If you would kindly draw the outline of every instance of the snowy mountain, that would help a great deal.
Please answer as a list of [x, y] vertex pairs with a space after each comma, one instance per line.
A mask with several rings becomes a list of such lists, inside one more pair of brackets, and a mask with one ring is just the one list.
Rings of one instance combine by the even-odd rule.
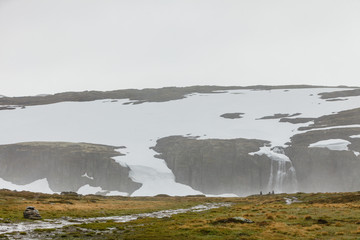
[[111, 195], [151, 196], [159, 194], [180, 195], [202, 194], [211, 195], [236, 195], [241, 196], [271, 191], [280, 192], [357, 191], [360, 187], [360, 155], [360, 89], [344, 87], [287, 86], [220, 87], [212, 86], [194, 86], [196, 87], [131, 90], [73, 92], [25, 97], [0, 97], [0, 188], [46, 192], [76, 191], [83, 194], [93, 193]]

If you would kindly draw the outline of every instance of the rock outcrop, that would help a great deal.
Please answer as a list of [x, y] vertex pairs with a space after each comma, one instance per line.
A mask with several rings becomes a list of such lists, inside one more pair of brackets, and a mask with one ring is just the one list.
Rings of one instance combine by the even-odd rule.
[[[356, 156], [353, 151], [360, 151], [360, 139], [350, 138], [349, 136], [360, 133], [359, 128], [343, 128], [341, 129], [318, 130], [296, 135], [292, 138], [291, 145], [285, 150], [286, 154], [291, 159], [296, 171], [299, 191], [308, 192], [328, 192], [351, 191], [358, 191], [360, 188], [360, 178], [358, 177], [360, 170], [360, 157]], [[325, 148], [309, 148], [309, 144], [326, 139], [343, 139], [352, 143], [349, 146], [349, 150], [338, 151]]]
[[24, 218], [34, 220], [38, 220], [42, 219], [42, 218], [39, 212], [35, 207], [30, 206], [28, 207], [27, 207], [25, 211], [23, 213]]
[[225, 113], [219, 116], [225, 118], [230, 119], [238, 119], [243, 117], [241, 116], [245, 114], [243, 113]]
[[165, 160], [169, 168], [173, 171], [176, 181], [190, 186], [206, 194], [213, 194], [234, 193], [240, 195], [245, 195], [258, 193], [262, 190], [267, 191], [271, 170], [271, 160], [264, 155], [260, 156], [256, 155], [252, 156], [248, 153], [258, 151], [267, 141], [242, 139], [223, 140], [215, 139], [198, 140], [179, 136], [170, 136], [158, 140], [156, 145], [153, 149], [159, 153], [157, 157]]

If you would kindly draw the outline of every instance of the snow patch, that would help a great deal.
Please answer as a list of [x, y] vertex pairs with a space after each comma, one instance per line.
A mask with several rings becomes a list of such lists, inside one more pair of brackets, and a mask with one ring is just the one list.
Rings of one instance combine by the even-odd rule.
[[231, 193], [227, 193], [223, 194], [215, 195], [210, 194], [206, 194], [206, 197], [222, 197], [226, 198], [239, 197], [238, 195]]
[[150, 167], [138, 166], [131, 166], [132, 171], [130, 174], [131, 179], [136, 182], [143, 183], [142, 187], [134, 192], [131, 196], [154, 196], [160, 194], [166, 194], [172, 196], [177, 196], [194, 195], [203, 194], [199, 191], [195, 190], [189, 186], [175, 182], [175, 177], [172, 172], [160, 172]]
[[129, 194], [125, 192], [115, 191], [111, 191], [105, 190], [100, 187], [95, 187], [91, 186], [88, 184], [86, 184], [79, 188], [77, 192], [79, 194], [86, 195], [93, 194], [97, 194], [109, 196], [129, 196]]
[[356, 155], [354, 156], [359, 156], [360, 154], [360, 152], [354, 151], [352, 152]]
[[83, 177], [85, 177], [89, 179], [94, 180], [94, 178], [89, 176], [88, 175], [86, 171], [82, 176]]
[[291, 162], [289, 158], [284, 154], [279, 152], [280, 151], [276, 151], [276, 148], [272, 150], [271, 147], [269, 147], [263, 146], [265, 147], [261, 147], [259, 151], [255, 152], [247, 153], [252, 156], [257, 155], [262, 156], [260, 155], [265, 155], [271, 159], [276, 161], [280, 161]]
[[113, 191], [108, 191], [110, 192], [106, 193], [106, 196], [129, 196], [129, 194], [125, 192]]
[[358, 135], [353, 135], [349, 137], [351, 138], [360, 138], [360, 134]]
[[87, 184], [83, 186], [78, 189], [77, 193], [80, 194], [84, 195], [93, 194], [98, 194], [100, 192], [104, 192], [104, 190], [100, 187], [95, 187], [91, 186], [88, 184]]
[[[113, 159], [119, 164], [123, 167], [128, 168], [128, 166], [125, 161], [124, 162], [121, 158], [123, 155], [115, 157], [112, 157], [112, 159]], [[114, 150], [120, 153], [123, 154], [123, 153], [119, 151], [122, 149], [118, 148], [120, 149], [116, 149]], [[129, 152], [126, 153], [129, 154]]]
[[313, 143], [308, 146], [308, 147], [313, 148], [328, 148], [329, 150], [340, 151], [349, 150], [348, 147], [349, 144], [351, 144], [351, 142], [341, 139], [327, 139], [329, 140], [324, 140]]
[[45, 193], [51, 194], [56, 193], [50, 189], [49, 184], [46, 178], [40, 179], [25, 185], [17, 185], [5, 180], [1, 178], [0, 179], [0, 187], [3, 188], [11, 190], [22, 191], [40, 192]]
[[[327, 127], [322, 127], [312, 128], [308, 130], [300, 130], [299, 133], [302, 133], [310, 131], [319, 130], [328, 130], [333, 129], [350, 128], [360, 128], [360, 124], [355, 124], [351, 125], [342, 125]], [[358, 136], [356, 135], [355, 135], [353, 136]]]

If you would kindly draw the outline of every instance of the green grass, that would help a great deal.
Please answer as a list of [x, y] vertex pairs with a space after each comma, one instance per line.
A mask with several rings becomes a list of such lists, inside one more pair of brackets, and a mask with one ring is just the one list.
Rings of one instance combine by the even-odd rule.
[[[54, 239], [196, 239], [262, 239], [266, 240], [285, 239], [360, 239], [360, 193], [323, 193], [309, 194], [301, 193], [288, 195], [284, 194], [276, 195], [253, 196], [245, 198], [191, 198], [187, 197], [139, 198], [116, 198], [92, 196], [71, 199], [74, 203], [72, 207], [83, 207], [82, 203], [88, 199], [98, 199], [88, 204], [97, 204], [102, 201], [102, 209], [98, 209], [93, 205], [93, 212], [88, 213], [83, 209], [79, 209], [77, 215], [103, 216], [104, 214], [116, 213], [147, 212], [163, 208], [182, 208], [205, 202], [232, 202], [231, 207], [223, 207], [202, 212], [191, 212], [174, 215], [168, 218], [159, 219], [153, 218], [145, 218], [125, 223], [117, 223], [112, 221], [104, 222], [97, 222], [66, 227], [62, 229], [52, 230], [36, 230], [34, 234], [40, 239], [48, 234]], [[233, 217], [244, 217], [250, 219], [255, 223], [243, 223], [226, 220]], [[284, 197], [296, 197], [302, 202], [285, 205]], [[16, 193], [10, 201], [10, 206], [24, 200], [20, 197], [22, 193]], [[129, 202], [134, 207], [126, 210], [122, 209], [115, 210], [112, 206], [126, 206]], [[48, 201], [54, 195], [42, 195], [43, 201]], [[71, 214], [68, 210], [64, 209], [62, 214]], [[9, 214], [0, 204], [0, 210]], [[67, 205], [59, 202], [59, 207]], [[0, 218], [4, 218], [1, 211]], [[59, 215], [54, 212], [54, 216]], [[104, 207], [109, 204], [108, 208]]]
[[81, 218], [92, 217], [98, 217], [142, 213], [175, 208], [185, 208], [193, 206], [203, 201], [202, 198], [189, 198], [145, 197], [108, 197], [92, 195], [82, 196], [61, 195], [55, 194], [52, 195], [28, 192], [15, 192], [7, 190], [0, 190], [0, 222], [15, 222], [24, 221], [23, 212], [27, 206], [33, 206], [37, 208], [44, 219], [51, 219], [65, 217]]

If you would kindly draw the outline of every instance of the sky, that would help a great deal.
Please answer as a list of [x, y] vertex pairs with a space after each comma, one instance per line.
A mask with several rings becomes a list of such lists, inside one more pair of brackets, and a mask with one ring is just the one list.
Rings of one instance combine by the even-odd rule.
[[231, 86], [301, 84], [336, 86], [341, 85], [360, 86], [360, 1], [356, 0], [56, 0], [0, 0], [0, 94], [8, 96], [34, 95], [70, 91], [156, 88], [168, 86], [215, 85]]

